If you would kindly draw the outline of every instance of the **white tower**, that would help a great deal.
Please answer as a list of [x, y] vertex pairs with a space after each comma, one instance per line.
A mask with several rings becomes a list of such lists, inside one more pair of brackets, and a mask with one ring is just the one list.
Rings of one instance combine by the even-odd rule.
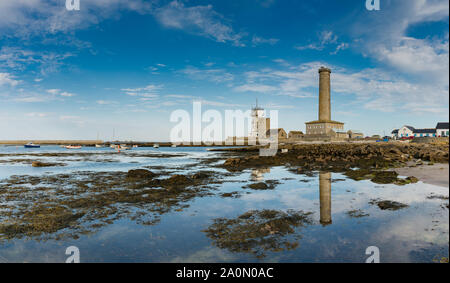
[[269, 121], [269, 120], [265, 118], [265, 113], [264, 109], [258, 106], [258, 102], [256, 99], [256, 105], [252, 110], [251, 114], [252, 120], [252, 127], [250, 135], [250, 137], [255, 138], [266, 138], [266, 131], [269, 130], [270, 126], [268, 125]]

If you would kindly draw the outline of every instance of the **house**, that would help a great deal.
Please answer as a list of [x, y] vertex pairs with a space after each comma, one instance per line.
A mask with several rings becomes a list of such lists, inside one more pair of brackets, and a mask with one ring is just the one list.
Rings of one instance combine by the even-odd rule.
[[302, 139], [304, 137], [304, 133], [301, 131], [290, 131], [288, 135], [288, 138], [291, 139]]
[[398, 137], [399, 129], [394, 129], [391, 133], [391, 138], [393, 139], [397, 139]]
[[414, 127], [406, 125], [399, 129], [398, 132], [397, 138], [405, 138], [414, 137], [414, 132], [416, 129]]
[[348, 132], [342, 131], [336, 131], [336, 138], [341, 139], [348, 139], [349, 137]]
[[287, 139], [288, 137], [288, 136], [285, 130], [281, 128], [277, 129], [272, 129], [268, 130], [266, 134], [268, 138], [272, 137], [273, 136], [278, 135], [278, 139]]
[[422, 129], [417, 129], [411, 126], [406, 125], [401, 128], [397, 130], [392, 131], [391, 136], [394, 139], [403, 139], [407, 138], [424, 137], [436, 137], [437, 135], [437, 129], [432, 128]]
[[439, 137], [449, 137], [449, 123], [447, 122], [445, 123], [441, 122], [437, 124], [436, 129], [436, 135]]
[[347, 130], [348, 138], [353, 139], [363, 139], [364, 137], [363, 133], [360, 131], [353, 130], [349, 130], [348, 132]]
[[414, 137], [436, 137], [436, 129], [415, 129], [414, 133]]

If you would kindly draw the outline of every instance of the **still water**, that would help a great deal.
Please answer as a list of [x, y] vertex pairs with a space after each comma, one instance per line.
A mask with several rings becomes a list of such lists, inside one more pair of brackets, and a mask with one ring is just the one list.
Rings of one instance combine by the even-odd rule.
[[[404, 186], [375, 184], [369, 181], [354, 181], [339, 173], [321, 172], [306, 175], [296, 174], [283, 167], [275, 167], [231, 173], [213, 166], [224, 161], [216, 160], [217, 154], [202, 148], [163, 148], [157, 149], [139, 148], [119, 154], [108, 148], [88, 148], [72, 151], [57, 147], [48, 146], [37, 149], [26, 149], [19, 147], [0, 147], [0, 188], [6, 188], [7, 180], [15, 174], [19, 180], [25, 176], [57, 176], [82, 172], [126, 172], [131, 169], [146, 168], [154, 172], [189, 175], [201, 170], [209, 170], [221, 175], [221, 181], [210, 186], [210, 194], [178, 201], [182, 202], [181, 208], [168, 210], [158, 216], [158, 221], [150, 225], [145, 225], [128, 217], [120, 217], [92, 233], [81, 234], [75, 238], [56, 238], [15, 237], [3, 239], [0, 234], [0, 262], [64, 262], [67, 257], [64, 250], [71, 245], [79, 248], [81, 262], [364, 262], [368, 256], [365, 252], [368, 246], [379, 247], [381, 262], [432, 262], [448, 256], [449, 236], [448, 188], [419, 183]], [[375, 200], [397, 202], [408, 206], [398, 210], [383, 210], [375, 204]], [[34, 160], [57, 163], [61, 166], [35, 168], [30, 165]], [[266, 182], [275, 186], [262, 190], [250, 189], [247, 185]], [[0, 205], [8, 202], [7, 198], [0, 196]], [[131, 210], [140, 208], [129, 203], [126, 208]]]

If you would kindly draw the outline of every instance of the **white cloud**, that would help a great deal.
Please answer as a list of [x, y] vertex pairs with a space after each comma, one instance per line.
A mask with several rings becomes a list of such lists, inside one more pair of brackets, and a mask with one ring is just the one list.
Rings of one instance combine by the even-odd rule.
[[136, 88], [126, 88], [120, 89], [123, 91], [129, 93], [147, 92], [149, 92], [151, 93], [159, 91], [164, 86], [160, 85], [155, 85], [151, 84], [144, 87]]
[[59, 94], [61, 90], [59, 89], [48, 89], [47, 92], [51, 94]]
[[415, 80], [421, 80], [430, 82], [434, 82], [440, 85], [444, 83], [448, 88], [449, 52], [448, 30], [441, 39], [427, 37], [423, 38], [415, 38], [407, 35], [410, 28], [424, 23], [438, 21], [448, 21], [449, 13], [449, 2], [437, 0], [404, 0], [402, 1], [393, 1], [386, 3], [382, 13], [374, 13], [369, 17], [365, 15], [358, 19], [353, 19], [354, 25], [351, 30], [352, 37], [359, 39], [359, 50], [363, 50], [364, 54], [370, 56], [383, 63], [394, 68], [401, 75], [413, 75]]
[[417, 39], [409, 37], [404, 37], [394, 45], [390, 46], [380, 45], [373, 49], [378, 56], [378, 59], [387, 63], [398, 70], [419, 76], [424, 76], [429, 79], [437, 80], [448, 85], [449, 69], [449, 40], [439, 41], [430, 41]]
[[63, 91], [59, 89], [48, 89], [46, 92], [52, 95], [57, 96], [67, 97], [71, 97], [75, 96], [75, 94], [67, 92], [68, 91]]
[[110, 105], [117, 104], [119, 103], [115, 101], [101, 100], [97, 100], [96, 103], [100, 105]]
[[42, 113], [33, 112], [25, 114], [27, 117], [33, 117], [33, 118], [37, 117], [41, 118], [46, 117], [50, 114], [46, 113]]
[[276, 1], [277, 0], [256, 0], [262, 7], [267, 8], [271, 7]]
[[[364, 69], [357, 72], [336, 66], [330, 66], [332, 70], [332, 91], [335, 98], [342, 95], [355, 97], [352, 103], [357, 107], [384, 112], [401, 111], [407, 111], [412, 114], [425, 113], [443, 113], [448, 112], [448, 89], [445, 84], [441, 84], [417, 82], [409, 82], [396, 75], [379, 69]], [[247, 83], [234, 88], [238, 92], [248, 91], [302, 98], [316, 97], [319, 77], [317, 70], [324, 64], [317, 62], [309, 62], [288, 70], [280, 69], [266, 69], [258, 71], [250, 71], [245, 74]]]
[[118, 16], [118, 9], [124, 9], [143, 13], [151, 11], [153, 1], [131, 0], [109, 0], [81, 1], [82, 10], [76, 13], [65, 10], [65, 1], [57, 0], [2, 0], [0, 3], [0, 30], [5, 34], [12, 34], [27, 37], [31, 35], [42, 34], [53, 34], [59, 32], [70, 32], [76, 29], [82, 29], [94, 24], [98, 24], [100, 21], [113, 16]]
[[245, 105], [239, 104], [227, 103], [215, 101], [207, 100], [203, 100], [203, 98], [200, 102], [205, 105], [220, 107], [245, 107]]
[[62, 96], [67, 97], [71, 97], [75, 96], [75, 94], [67, 92], [63, 92], [59, 94]]
[[60, 116], [60, 119], [63, 120], [73, 120], [81, 118], [78, 116], [72, 116], [66, 115], [64, 116]]
[[220, 83], [232, 81], [234, 80], [234, 75], [228, 72], [224, 69], [201, 69], [191, 66], [189, 66], [184, 69], [180, 71], [182, 73], [193, 79], [198, 80], [206, 80], [211, 81], [216, 83]]
[[321, 44], [323, 45], [335, 43], [337, 42], [338, 38], [332, 31], [322, 31], [320, 35]]
[[0, 86], [5, 85], [9, 85], [13, 87], [18, 85], [21, 82], [17, 80], [10, 74], [8, 73], [0, 73]]
[[172, 94], [164, 96], [170, 98], [185, 99], [193, 99], [196, 97], [188, 95], [183, 95]]
[[126, 88], [122, 89], [126, 94], [130, 96], [137, 97], [141, 102], [156, 100], [159, 96], [159, 94], [156, 94], [164, 87], [161, 85], [155, 85], [151, 84], [144, 87], [134, 88]]
[[42, 51], [37, 52], [19, 48], [15, 47], [3, 46], [0, 50], [0, 63], [4, 66], [14, 70], [19, 71], [25, 70], [28, 66], [33, 66], [37, 67], [42, 75], [47, 75], [54, 72], [58, 71], [62, 67], [64, 60], [75, 55], [73, 53], [67, 52], [60, 54], [54, 52]]
[[215, 12], [212, 5], [186, 7], [181, 1], [173, 1], [167, 5], [154, 10], [154, 14], [159, 23], [165, 27], [175, 29], [182, 30], [210, 38], [218, 42], [230, 42], [237, 46], [242, 46], [241, 40], [243, 35], [235, 32], [229, 24], [225, 23], [225, 19], [219, 13]]
[[338, 53], [339, 51], [344, 50], [349, 48], [349, 44], [347, 43], [342, 43], [337, 46], [335, 51], [330, 53], [330, 54], [334, 55]]
[[287, 66], [287, 67], [291, 65], [285, 60], [280, 58], [278, 59], [274, 59], [273, 62], [277, 63], [283, 66]]
[[323, 50], [330, 45], [337, 46], [334, 52], [330, 53], [330, 54], [334, 55], [335, 54], [339, 51], [348, 48], [348, 44], [343, 42], [339, 43], [338, 40], [338, 36], [331, 31], [325, 31], [327, 30], [320, 32], [318, 36], [318, 42], [312, 43], [307, 45], [295, 46], [294, 48], [301, 51], [306, 50], [314, 50], [321, 51]]
[[252, 39], [252, 43], [254, 47], [255, 46], [263, 44], [275, 45], [276, 44], [279, 42], [279, 39], [271, 38], [268, 39], [254, 35]]
[[299, 46], [295, 46], [294, 48], [300, 51], [307, 50], [319, 50], [317, 51], [323, 50], [324, 47], [323, 46], [312, 43], [311, 44]]
[[234, 88], [235, 91], [240, 92], [255, 92], [266, 93], [273, 92], [277, 90], [277, 88], [269, 85], [257, 84], [245, 84]]
[[22, 96], [12, 99], [17, 102], [31, 103], [40, 102], [44, 102], [49, 100], [48, 97], [44, 96], [26, 95], [28, 96]]

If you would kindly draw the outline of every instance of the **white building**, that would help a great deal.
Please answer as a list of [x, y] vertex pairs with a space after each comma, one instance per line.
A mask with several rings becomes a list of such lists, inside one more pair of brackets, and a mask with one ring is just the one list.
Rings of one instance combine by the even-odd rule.
[[264, 109], [259, 107], [257, 103], [256, 106], [252, 109], [251, 116], [252, 120], [251, 124], [252, 128], [251, 127], [250, 137], [253, 138], [266, 138], [266, 133], [270, 128], [270, 118], [266, 118]]
[[438, 137], [449, 137], [449, 123], [444, 123], [440, 122], [442, 123], [438, 123], [436, 127], [436, 133]]
[[391, 134], [391, 138], [393, 139], [397, 139], [398, 137], [399, 129], [396, 129], [392, 131]]
[[[418, 129], [415, 128], [411, 126], [403, 126], [402, 128], [393, 130], [391, 134], [392, 139], [405, 139], [419, 137], [431, 137], [444, 136], [448, 136], [448, 123], [439, 123], [437, 127], [436, 128]], [[437, 129], [439, 128], [443, 128], [441, 130]], [[447, 129], [444, 128], [447, 127]]]
[[405, 138], [414, 137], [414, 134], [415, 128], [410, 126], [404, 126], [398, 130], [397, 138]]

